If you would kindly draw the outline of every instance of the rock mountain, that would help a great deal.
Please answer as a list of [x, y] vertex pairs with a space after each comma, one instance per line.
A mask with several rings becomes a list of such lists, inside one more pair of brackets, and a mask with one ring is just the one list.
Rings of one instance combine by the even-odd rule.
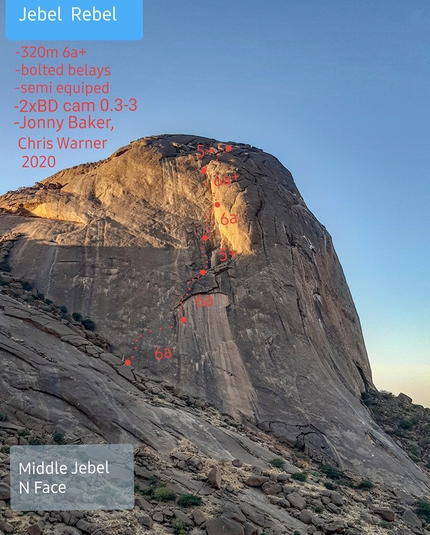
[[[47, 311], [30, 312], [13, 302], [13, 295], [3, 297], [0, 306], [3, 369], [0, 375], [0, 397], [22, 423], [48, 425], [86, 433], [90, 438], [111, 441], [141, 441], [167, 454], [181, 436], [221, 457], [236, 457], [219, 433], [196, 419], [165, 407], [149, 409], [138, 397], [140, 391], [129, 382], [145, 376], [212, 405], [244, 426], [268, 432], [282, 443], [299, 445], [312, 458], [419, 495], [429, 493], [430, 480], [378, 426], [360, 400], [361, 393], [375, 389], [358, 316], [330, 236], [305, 205], [290, 173], [276, 158], [252, 146], [186, 135], [163, 135], [136, 140], [102, 161], [64, 170], [35, 185], [0, 197], [0, 231], [3, 236], [2, 259], [13, 277], [28, 281], [45, 298], [95, 321], [98, 334], [111, 344], [104, 357], [91, 359], [79, 349], [76, 328], [67, 318], [56, 324]], [[111, 375], [109, 358], [122, 374]], [[11, 338], [24, 339], [24, 347]], [[52, 342], [47, 350], [46, 332]]]

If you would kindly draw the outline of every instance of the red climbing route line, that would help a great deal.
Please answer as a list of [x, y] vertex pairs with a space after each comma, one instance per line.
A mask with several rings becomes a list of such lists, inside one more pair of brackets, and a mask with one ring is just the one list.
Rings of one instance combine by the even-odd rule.
[[[183, 307], [184, 301], [192, 295], [192, 283], [206, 276], [209, 269], [209, 259], [206, 246], [210, 238], [214, 211], [213, 205], [217, 209], [221, 207], [221, 203], [215, 198], [214, 203], [204, 215], [204, 232], [201, 238], [200, 248], [202, 257], [202, 267], [197, 275], [196, 274], [186, 282], [186, 292], [180, 296], [178, 307], [180, 326], [185, 326], [187, 322]], [[219, 155], [223, 153], [232, 151], [232, 146], [227, 144], [223, 150], [217, 150], [212, 147], [206, 148], [205, 144], [199, 143], [197, 146], [197, 159], [200, 160], [208, 156], [212, 158], [208, 163], [200, 168], [200, 172], [205, 178], [203, 184], [211, 191], [208, 176], [208, 165], [214, 162], [214, 158], [218, 162]], [[163, 331], [163, 327], [161, 326], [157, 329], [145, 329], [135, 340], [133, 348], [133, 355], [124, 361], [125, 366], [131, 366], [132, 362], [139, 350], [144, 335], [154, 335]], [[168, 359], [172, 357], [172, 351], [168, 346], [163, 349], [160, 345], [156, 347], [154, 355], [155, 359], [160, 361], [164, 358]], [[233, 175], [225, 175], [223, 180], [216, 175], [214, 184], [215, 186], [230, 185], [232, 181], [236, 180], [240, 177], [235, 171]], [[212, 297], [208, 296], [204, 302], [200, 295], [197, 298], [196, 305], [199, 309], [204, 306], [210, 306], [214, 303]], [[225, 249], [220, 248], [220, 260], [223, 262], [227, 260], [228, 256]], [[234, 257], [235, 252], [231, 251], [229, 256]], [[169, 331], [173, 330], [175, 326], [171, 325]], [[212, 196], [216, 197], [218, 193], [213, 193]]]

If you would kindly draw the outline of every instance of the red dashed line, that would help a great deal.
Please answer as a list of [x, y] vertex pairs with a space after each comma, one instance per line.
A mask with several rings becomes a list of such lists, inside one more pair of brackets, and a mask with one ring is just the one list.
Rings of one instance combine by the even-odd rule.
[[[191, 283], [207, 275], [209, 267], [209, 259], [207, 254], [205, 245], [209, 241], [209, 237], [211, 232], [211, 224], [214, 207], [210, 206], [209, 210], [204, 216], [204, 222], [205, 232], [202, 237], [202, 244], [201, 249], [203, 256], [205, 268], [200, 269], [199, 274], [193, 277], [187, 281], [187, 294], [180, 296], [180, 299], [178, 308], [180, 317], [179, 320], [181, 325], [185, 325], [187, 323], [187, 319], [183, 314], [183, 301], [191, 295]], [[223, 152], [229, 152], [233, 149], [231, 145], [226, 145], [224, 151], [216, 152], [214, 148], [210, 147], [206, 152], [211, 155], [215, 154], [216, 159], [218, 162], [218, 156]], [[205, 180], [203, 183], [209, 190], [210, 186], [207, 179], [207, 166], [202, 166], [200, 172], [205, 176]], [[131, 366], [131, 360], [127, 358], [123, 363], [127, 366]], [[214, 203], [215, 208], [219, 208], [221, 204], [217, 199]], [[214, 160], [210, 160], [208, 165], [215, 164]], [[143, 337], [143, 333], [138, 336], [141, 340]], [[170, 325], [170, 330], [174, 329], [174, 325]], [[138, 346], [134, 346], [134, 350], [138, 351]], [[163, 327], [159, 327], [158, 331], [162, 331]], [[153, 330], [149, 329], [149, 333], [153, 334]], [[216, 193], [214, 192], [211, 196], [215, 197]], [[135, 359], [134, 354], [130, 359]], [[140, 339], [136, 339], [136, 344]], [[165, 350], [171, 351], [167, 347]], [[160, 349], [157, 346], [157, 351]]]

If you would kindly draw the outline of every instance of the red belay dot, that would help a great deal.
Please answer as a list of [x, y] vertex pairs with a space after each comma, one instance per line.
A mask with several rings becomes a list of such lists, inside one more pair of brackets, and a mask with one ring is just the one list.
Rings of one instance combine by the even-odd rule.
[[201, 168], [201, 172], [202, 174], [206, 174], [207, 170], [206, 166], [205, 166]]
[[203, 270], [200, 270], [200, 274], [203, 276], [206, 275], [207, 271], [205, 269], [201, 269]]
[[230, 152], [232, 150], [232, 146], [231, 145], [227, 145], [225, 148], [226, 153], [227, 152]]
[[210, 238], [206, 235], [203, 235], [202, 239], [204, 240], [202, 241], [206, 241]]
[[218, 201], [216, 202], [215, 203], [215, 207], [217, 207], [217, 208], [221, 206], [220, 202]]
[[125, 364], [126, 366], [130, 366], [131, 364], [131, 360], [127, 359], [126, 361], [125, 359]]
[[180, 319], [181, 323], [184, 323], [182, 324], [186, 323], [187, 320], [186, 317], [181, 317]]

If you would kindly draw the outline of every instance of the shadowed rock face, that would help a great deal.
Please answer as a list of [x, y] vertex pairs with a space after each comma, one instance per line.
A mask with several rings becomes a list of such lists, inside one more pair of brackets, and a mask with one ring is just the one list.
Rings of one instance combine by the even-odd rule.
[[166, 380], [194, 396], [205, 399], [225, 412], [257, 425], [292, 443], [299, 439], [314, 457], [395, 484], [426, 492], [427, 479], [377, 426], [360, 402], [360, 393], [373, 384], [358, 317], [329, 234], [308, 210], [289, 172], [272, 156], [250, 146], [180, 135], [145, 138], [122, 148], [105, 161], [65, 170], [32, 187], [0, 197], [0, 231], [20, 234], [7, 258], [13, 275], [30, 280], [47, 297], [95, 320], [99, 332], [111, 341], [113, 351], [129, 359], [137, 370], [144, 371], [151, 377]]

